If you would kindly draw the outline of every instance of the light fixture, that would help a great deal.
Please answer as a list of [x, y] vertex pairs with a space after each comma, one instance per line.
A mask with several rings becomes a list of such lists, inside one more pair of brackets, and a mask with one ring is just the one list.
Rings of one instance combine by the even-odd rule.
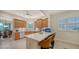
[[30, 14], [28, 10], [26, 12], [26, 17], [29, 18], [33, 18], [33, 15]]
[[25, 16], [25, 17], [29, 19], [33, 19], [37, 18], [37, 15], [34, 14], [33, 16], [32, 12], [34, 11], [26, 10], [25, 13], [26, 11]]

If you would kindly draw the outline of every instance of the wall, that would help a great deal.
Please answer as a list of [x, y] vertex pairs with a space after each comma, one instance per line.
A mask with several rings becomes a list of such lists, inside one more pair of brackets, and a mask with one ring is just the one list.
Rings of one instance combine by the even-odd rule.
[[79, 16], [79, 11], [66, 11], [61, 13], [53, 15], [52, 16], [52, 21], [51, 19], [52, 23], [52, 27], [53, 29], [56, 33], [55, 46], [55, 48], [79, 48], [79, 31], [59, 31], [57, 25], [58, 27], [57, 22], [57, 18], [62, 17], [62, 18], [66, 18], [70, 17]]

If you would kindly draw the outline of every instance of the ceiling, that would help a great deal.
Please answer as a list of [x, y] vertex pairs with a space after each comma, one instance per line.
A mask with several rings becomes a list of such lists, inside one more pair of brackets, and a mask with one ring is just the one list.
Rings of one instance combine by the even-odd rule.
[[43, 18], [47, 17], [52, 14], [56, 14], [57, 13], [65, 11], [63, 10], [2, 10], [4, 11], [18, 16], [25, 18]]

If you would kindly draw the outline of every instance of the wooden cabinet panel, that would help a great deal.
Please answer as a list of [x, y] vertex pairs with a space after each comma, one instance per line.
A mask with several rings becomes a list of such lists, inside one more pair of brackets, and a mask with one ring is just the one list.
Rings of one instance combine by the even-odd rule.
[[20, 38], [20, 33], [19, 32], [15, 32], [15, 40], [19, 40]]
[[43, 19], [42, 21], [43, 25], [41, 26], [45, 27], [48, 27], [48, 20], [47, 19]]
[[25, 35], [27, 35], [31, 34], [31, 32], [25, 32]]
[[39, 28], [48, 27], [48, 19], [47, 18], [45, 19], [38, 19], [35, 23], [35, 27]]
[[33, 34], [34, 33], [38, 33], [36, 32], [25, 32], [25, 35]]
[[40, 19], [38, 20], [37, 20], [35, 25], [36, 25], [37, 28], [42, 28], [42, 20]]
[[25, 28], [26, 26], [26, 21], [18, 20], [19, 19], [14, 19], [14, 27], [17, 28]]

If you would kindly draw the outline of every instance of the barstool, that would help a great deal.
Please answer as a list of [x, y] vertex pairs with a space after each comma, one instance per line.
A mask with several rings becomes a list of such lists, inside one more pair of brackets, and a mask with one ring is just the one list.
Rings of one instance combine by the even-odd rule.
[[8, 37], [7, 32], [8, 31], [4, 31], [3, 34], [3, 38], [7, 38]]
[[0, 30], [0, 39], [2, 36], [2, 32]]
[[12, 31], [9, 31], [8, 33], [8, 37], [11, 38], [12, 34]]

